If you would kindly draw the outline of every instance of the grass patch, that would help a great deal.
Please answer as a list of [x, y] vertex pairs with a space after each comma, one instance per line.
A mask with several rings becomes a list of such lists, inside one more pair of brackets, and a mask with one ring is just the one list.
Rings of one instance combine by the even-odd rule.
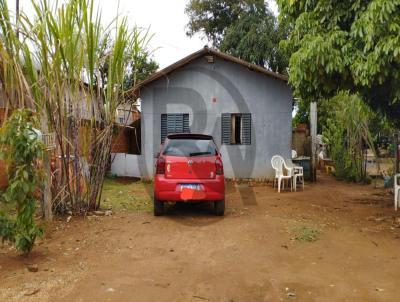
[[104, 183], [101, 206], [103, 208], [111, 208], [117, 210], [122, 210], [144, 212], [152, 212], [152, 196], [153, 188], [151, 183], [145, 183], [138, 180], [126, 178], [107, 178]]
[[301, 242], [313, 242], [319, 239], [321, 232], [319, 229], [311, 227], [303, 226], [298, 227], [297, 225], [297, 227], [293, 227], [290, 229], [290, 233], [294, 235], [294, 239]]
[[[115, 210], [122, 210], [142, 212], [152, 212], [153, 208], [152, 201], [152, 197], [153, 187], [151, 182], [142, 182], [142, 181], [129, 178], [122, 178], [113, 177], [105, 179], [102, 195], [101, 208], [106, 209], [111, 208]], [[16, 213], [15, 204], [11, 203], [5, 203], [1, 198], [2, 191], [0, 191], [0, 211], [14, 217]], [[36, 211], [40, 211], [39, 207]]]

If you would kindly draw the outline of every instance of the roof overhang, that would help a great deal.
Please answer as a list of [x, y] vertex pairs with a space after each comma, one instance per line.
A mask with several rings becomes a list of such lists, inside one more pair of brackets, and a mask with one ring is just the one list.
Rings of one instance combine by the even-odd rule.
[[134, 96], [139, 97], [141, 88], [161, 78], [166, 77], [173, 72], [178, 69], [188, 64], [197, 59], [206, 55], [212, 55], [222, 59], [228, 61], [241, 65], [251, 70], [276, 79], [286, 82], [288, 81], [288, 77], [284, 75], [274, 72], [262, 67], [248, 62], [228, 54], [217, 51], [209, 48], [206, 45], [205, 47], [189, 55], [169, 66], [153, 74], [143, 81], [141, 82], [132, 89]]

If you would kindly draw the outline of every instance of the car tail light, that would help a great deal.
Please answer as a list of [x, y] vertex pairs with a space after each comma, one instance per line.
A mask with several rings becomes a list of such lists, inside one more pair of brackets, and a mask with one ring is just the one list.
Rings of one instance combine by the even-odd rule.
[[224, 171], [223, 173], [223, 165], [221, 159], [217, 159], [215, 162], [216, 170], [216, 175], [223, 175]]
[[157, 160], [156, 165], [156, 174], [165, 174], [165, 167], [166, 163], [164, 158], [163, 157], [159, 157]]

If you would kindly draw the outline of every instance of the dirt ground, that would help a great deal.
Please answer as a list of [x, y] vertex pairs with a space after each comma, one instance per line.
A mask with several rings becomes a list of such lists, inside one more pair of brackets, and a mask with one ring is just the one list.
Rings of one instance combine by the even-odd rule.
[[[227, 212], [225, 217], [214, 217], [207, 205], [185, 205], [169, 207], [167, 216], [155, 217], [146, 211], [116, 210], [111, 217], [72, 218], [68, 223], [65, 218], [48, 227], [46, 238], [40, 241], [28, 259], [20, 256], [7, 246], [0, 247], [0, 301], [206, 301], [373, 301], [400, 301], [399, 281], [400, 277], [400, 216], [393, 211], [392, 196], [386, 191], [367, 186], [339, 182], [322, 174], [316, 184], [306, 183], [305, 191], [277, 193], [269, 186], [249, 186], [245, 184], [230, 184], [227, 190]], [[26, 264], [38, 264], [38, 272], [28, 272]], [[313, 237], [306, 236], [311, 229]]]

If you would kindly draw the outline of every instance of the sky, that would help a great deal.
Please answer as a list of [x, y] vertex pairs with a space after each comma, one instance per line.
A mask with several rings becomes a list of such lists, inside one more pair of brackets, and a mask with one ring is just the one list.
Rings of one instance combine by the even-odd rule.
[[[105, 25], [110, 23], [118, 14], [122, 16], [127, 16], [131, 26], [136, 25], [140, 27], [146, 28], [150, 27], [150, 31], [154, 34], [150, 44], [154, 58], [159, 64], [161, 69], [196, 51], [207, 45], [207, 40], [202, 40], [199, 35], [189, 38], [186, 34], [185, 27], [188, 22], [188, 18], [184, 11], [186, 4], [189, 0], [95, 0], [102, 12], [103, 22]], [[20, 9], [28, 14], [33, 11], [30, 4], [31, 0], [20, 0]], [[271, 10], [277, 15], [278, 9], [275, 0], [268, 0]], [[8, 0], [9, 7], [14, 9], [16, 0]]]
[[[190, 38], [186, 35], [185, 27], [188, 22], [188, 18], [184, 11], [186, 4], [189, 0], [175, 0], [171, 1], [161, 0], [120, 0], [119, 10], [122, 15], [128, 15], [129, 21], [141, 27], [149, 27], [154, 34], [151, 44], [154, 50], [154, 56], [161, 68], [165, 67], [190, 54], [198, 50], [207, 44], [207, 40], [202, 40], [200, 36]], [[100, 4], [102, 8], [103, 16], [110, 21], [116, 14], [117, 9], [115, 1], [97, 0]], [[275, 1], [269, 1], [271, 9], [277, 13], [277, 7]]]

